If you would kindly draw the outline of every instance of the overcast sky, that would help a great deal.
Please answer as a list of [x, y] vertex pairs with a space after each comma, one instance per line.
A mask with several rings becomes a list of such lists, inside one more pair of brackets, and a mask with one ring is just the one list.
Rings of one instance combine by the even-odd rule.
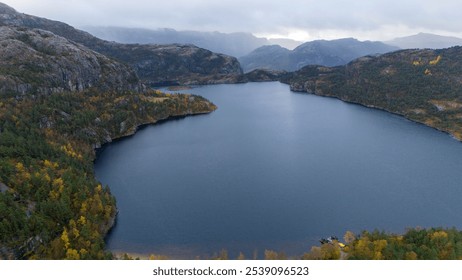
[[304, 41], [316, 39], [331, 39], [347, 37], [353, 37], [363, 40], [384, 40], [425, 32], [462, 37], [462, 0], [436, 0], [432, 1], [422, 0], [356, 0], [352, 1], [332, 0], [183, 0], [11, 0], [0, 0], [20, 12], [65, 22], [76, 27], [89, 26], [112, 26], [141, 27], [153, 29], [160, 28], [173, 28], [179, 30], [215, 31], [226, 32], [249, 32], [258, 36], [271, 37], [284, 37]]

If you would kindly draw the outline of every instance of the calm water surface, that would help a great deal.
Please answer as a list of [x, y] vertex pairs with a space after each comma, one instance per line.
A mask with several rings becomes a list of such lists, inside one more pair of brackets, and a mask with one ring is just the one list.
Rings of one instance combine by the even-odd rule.
[[220, 108], [211, 114], [170, 121], [141, 130], [134, 137], [105, 146], [95, 163], [97, 179], [110, 186], [117, 199], [120, 212], [116, 226], [107, 239], [108, 248], [116, 252], [157, 253], [179, 258], [207, 257], [225, 247], [233, 258], [241, 251], [250, 258], [256, 249], [260, 257], [265, 249], [282, 250], [291, 255], [301, 254], [317, 243], [318, 238], [334, 235], [342, 236], [346, 230], [355, 231], [379, 229], [400, 233], [408, 227], [423, 226], [462, 227], [462, 144], [447, 135], [388, 113], [342, 102], [334, 99], [290, 92], [288, 86], [278, 83], [251, 83], [235, 85], [218, 85], [201, 87], [186, 91], [207, 97]]

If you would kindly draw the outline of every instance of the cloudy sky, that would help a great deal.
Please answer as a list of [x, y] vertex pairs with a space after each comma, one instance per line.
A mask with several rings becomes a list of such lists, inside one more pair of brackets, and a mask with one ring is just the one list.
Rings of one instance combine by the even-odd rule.
[[215, 31], [226, 32], [249, 32], [262, 37], [282, 37], [305, 41], [316, 39], [331, 39], [347, 37], [353, 37], [364, 40], [385, 40], [415, 34], [419, 32], [428, 32], [443, 35], [462, 37], [462, 1], [458, 0], [356, 0], [352, 1], [340, 0], [139, 0], [0, 0], [20, 12], [62, 21], [77, 27], [88, 26], [118, 26], [152, 28], [173, 28], [179, 30]]

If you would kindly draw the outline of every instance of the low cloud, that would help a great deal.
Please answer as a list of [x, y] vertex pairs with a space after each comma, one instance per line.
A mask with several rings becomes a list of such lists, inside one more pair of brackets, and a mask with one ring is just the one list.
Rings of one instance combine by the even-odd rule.
[[431, 1], [410, 0], [406, 1], [389, 0], [385, 1], [363, 0], [352, 1], [330, 0], [321, 1], [307, 0], [278, 1], [266, 0], [196, 0], [171, 0], [167, 1], [133, 0], [129, 1], [115, 0], [67, 0], [64, 6], [62, 0], [4, 0], [5, 3], [22, 12], [65, 22], [75, 26], [97, 25], [112, 26], [141, 27], [154, 29], [166, 27], [181, 30], [216, 31], [227, 32], [248, 32], [256, 34], [287, 36], [291, 34], [306, 34], [306, 37], [316, 38], [351, 37], [377, 39], [387, 39], [419, 32], [436, 32], [446, 35], [461, 35], [462, 18], [459, 14], [462, 9], [462, 2], [449, 0]]

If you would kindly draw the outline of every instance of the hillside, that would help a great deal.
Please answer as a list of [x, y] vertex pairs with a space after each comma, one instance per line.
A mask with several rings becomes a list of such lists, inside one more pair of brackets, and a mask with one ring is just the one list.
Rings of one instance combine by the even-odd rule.
[[84, 31], [78, 30], [64, 23], [19, 13], [7, 6], [0, 3], [0, 26], [11, 26], [43, 29], [74, 42], [81, 44], [92, 50], [127, 64], [135, 70], [142, 82], [151, 85], [185, 84], [200, 83], [212, 83], [216, 81], [222, 81], [230, 75], [242, 74], [239, 63], [235, 58], [225, 55], [216, 53], [190, 45], [153, 45], [131, 44], [122, 44], [101, 40]]
[[28, 93], [46, 93], [70, 91], [82, 91], [91, 87], [96, 87], [102, 90], [115, 89], [119, 91], [130, 90], [139, 91], [142, 87], [136, 74], [133, 70], [125, 65], [112, 60], [81, 45], [72, 42], [47, 31], [36, 29], [30, 29], [14, 27], [0, 26], [0, 41], [2, 48], [0, 48], [0, 89], [1, 95], [10, 93], [15, 94], [19, 92], [23, 94]]
[[242, 74], [239, 62], [234, 58], [226, 55], [218, 54], [212, 52], [192, 45], [135, 45], [114, 44], [112, 45], [98, 45], [95, 49], [104, 54], [124, 62], [133, 67], [143, 83], [153, 86], [203, 84], [209, 84], [225, 82], [233, 82], [233, 76]]
[[243, 68], [244, 72], [249, 72], [253, 70], [259, 69], [276, 70], [283, 70], [292, 69], [293, 67], [290, 62], [290, 57], [291, 51], [278, 45], [270, 45], [268, 46], [263, 46], [254, 50], [249, 54], [245, 56], [239, 58], [239, 62], [240, 62]]
[[462, 81], [461, 77], [462, 69], [462, 47], [454, 47], [449, 49], [433, 50], [406, 50], [390, 53], [375, 57], [371, 56], [360, 58], [346, 65], [332, 68], [315, 66], [308, 66], [283, 78], [283, 82], [290, 84], [291, 90], [312, 93], [319, 95], [336, 97], [342, 100], [361, 104], [366, 106], [379, 108], [402, 115], [411, 120], [416, 121], [449, 133], [462, 141]]
[[166, 95], [158, 92], [134, 93], [102, 92], [93, 87], [84, 91], [71, 93], [67, 92], [42, 95], [27, 95], [20, 97], [0, 97], [0, 259], [97, 259], [112, 258], [111, 254], [104, 251], [104, 237], [114, 223], [117, 211], [115, 200], [108, 187], [102, 187], [94, 177], [93, 164], [95, 157], [95, 149], [114, 139], [133, 134], [140, 125], [156, 122], [174, 116], [182, 116], [212, 112], [216, 107], [199, 96], [181, 95]]
[[390, 46], [380, 42], [376, 42], [366, 41], [362, 42], [352, 38], [334, 40], [318, 40], [305, 43], [290, 51], [281, 47], [271, 46], [264, 46], [255, 50], [248, 55], [238, 58], [245, 72], [260, 68], [276, 70], [295, 71], [307, 65], [337, 66], [346, 64], [352, 60], [362, 56], [373, 54], [382, 54], [388, 52], [397, 50], [399, 48]]

